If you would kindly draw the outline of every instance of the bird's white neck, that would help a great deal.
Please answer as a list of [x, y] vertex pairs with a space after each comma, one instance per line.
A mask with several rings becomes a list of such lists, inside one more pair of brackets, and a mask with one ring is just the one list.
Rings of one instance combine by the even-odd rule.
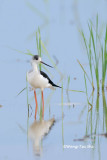
[[32, 67], [35, 72], [38, 72], [38, 67], [36, 63], [32, 63]]

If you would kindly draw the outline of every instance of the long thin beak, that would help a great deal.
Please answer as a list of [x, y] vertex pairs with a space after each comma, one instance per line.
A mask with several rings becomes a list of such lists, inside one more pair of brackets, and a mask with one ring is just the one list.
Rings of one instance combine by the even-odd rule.
[[53, 67], [47, 64], [42, 61], [40, 61], [41, 63], [50, 67], [53, 68]]

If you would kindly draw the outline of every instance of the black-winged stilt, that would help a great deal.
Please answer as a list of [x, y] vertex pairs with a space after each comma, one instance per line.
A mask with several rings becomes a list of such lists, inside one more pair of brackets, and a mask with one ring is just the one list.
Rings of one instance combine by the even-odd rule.
[[42, 114], [42, 118], [44, 118], [44, 101], [43, 92], [44, 88], [49, 88], [54, 89], [54, 87], [58, 87], [61, 88], [61, 87], [53, 83], [46, 73], [42, 72], [44, 71], [39, 71], [37, 65], [40, 63], [44, 64], [50, 67], [51, 67], [51, 66], [41, 61], [41, 57], [37, 55], [34, 55], [31, 61], [32, 69], [31, 71], [27, 72], [27, 80], [32, 87], [34, 91], [35, 101], [36, 103], [35, 116], [35, 120], [36, 118], [38, 103], [37, 102], [36, 91], [35, 91], [38, 87], [39, 88], [41, 89], [42, 99], [42, 107], [43, 105]]

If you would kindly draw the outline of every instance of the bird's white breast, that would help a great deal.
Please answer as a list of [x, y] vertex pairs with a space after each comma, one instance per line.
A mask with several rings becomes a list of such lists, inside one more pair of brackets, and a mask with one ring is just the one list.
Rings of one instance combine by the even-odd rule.
[[31, 72], [27, 72], [27, 80], [34, 89], [39, 88], [43, 89], [51, 86], [49, 84], [48, 82], [48, 79], [44, 78], [40, 73], [38, 70], [38, 72], [34, 71], [29, 71]]

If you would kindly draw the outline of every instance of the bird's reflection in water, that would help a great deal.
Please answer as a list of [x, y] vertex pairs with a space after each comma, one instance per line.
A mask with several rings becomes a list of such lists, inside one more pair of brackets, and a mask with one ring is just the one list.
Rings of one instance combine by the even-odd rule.
[[34, 154], [40, 156], [41, 154], [42, 149], [41, 144], [42, 140], [44, 137], [44, 136], [48, 134], [51, 129], [51, 127], [54, 125], [55, 119], [53, 118], [46, 121], [44, 120], [39, 121], [35, 120], [33, 124], [30, 126], [28, 134], [30, 139], [32, 139], [33, 143], [33, 146]]

